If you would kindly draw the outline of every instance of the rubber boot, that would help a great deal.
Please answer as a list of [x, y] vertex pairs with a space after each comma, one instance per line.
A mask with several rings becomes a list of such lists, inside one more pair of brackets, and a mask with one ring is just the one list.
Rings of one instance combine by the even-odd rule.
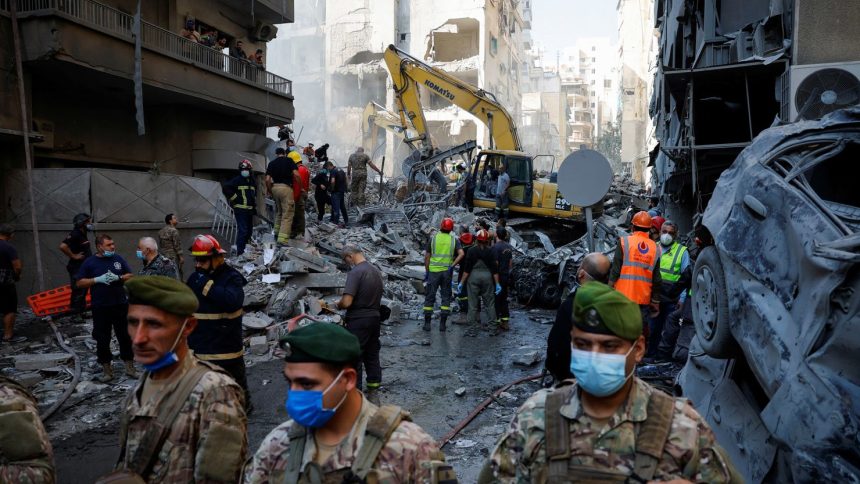
[[445, 332], [446, 330], [446, 324], [448, 315], [443, 313], [440, 317], [440, 322], [439, 331], [441, 332]]
[[422, 329], [429, 332], [431, 329], [431, 322], [432, 314], [425, 314], [425, 319], [424, 324]]
[[125, 361], [125, 374], [130, 378], [135, 379], [139, 377], [139, 374], [134, 366], [134, 365], [133, 361]]
[[100, 382], [105, 383], [112, 381], [114, 378], [112, 367], [110, 362], [102, 364], [103, 368], [103, 374], [97, 378]]

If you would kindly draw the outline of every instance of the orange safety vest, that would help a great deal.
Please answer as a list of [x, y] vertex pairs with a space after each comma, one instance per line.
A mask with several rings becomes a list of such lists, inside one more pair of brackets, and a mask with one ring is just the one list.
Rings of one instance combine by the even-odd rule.
[[651, 302], [652, 282], [653, 271], [659, 259], [656, 243], [649, 238], [647, 232], [634, 232], [633, 234], [620, 239], [623, 255], [623, 262], [619, 277], [615, 284], [615, 289], [620, 292], [639, 305], [646, 305]]

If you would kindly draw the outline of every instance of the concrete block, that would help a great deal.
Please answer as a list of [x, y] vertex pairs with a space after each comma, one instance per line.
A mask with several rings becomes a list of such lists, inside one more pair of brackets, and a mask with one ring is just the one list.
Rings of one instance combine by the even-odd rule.
[[282, 261], [280, 264], [280, 268], [279, 272], [282, 274], [305, 274], [309, 272], [306, 266], [300, 262], [290, 260], [288, 261]]
[[267, 336], [252, 336], [249, 341], [249, 353], [256, 355], [262, 355], [266, 354], [269, 350], [269, 346]]
[[307, 274], [296, 276], [290, 280], [290, 284], [294, 284], [299, 287], [309, 288], [332, 289], [342, 288], [345, 287], [346, 279], [346, 274], [340, 273], [325, 274], [319, 273], [311, 273]]
[[319, 314], [322, 310], [322, 306], [319, 299], [310, 295], [309, 297], [305, 298], [307, 310], [307, 313], [314, 316]]
[[49, 353], [45, 354], [32, 354], [18, 355], [14, 357], [15, 368], [22, 371], [37, 370], [53, 367], [65, 362], [71, 359], [71, 355], [64, 353]]
[[315, 272], [325, 272], [327, 269], [326, 261], [322, 258], [308, 253], [299, 249], [293, 248], [286, 248], [283, 252], [289, 260], [296, 262], [304, 266], [309, 270]]

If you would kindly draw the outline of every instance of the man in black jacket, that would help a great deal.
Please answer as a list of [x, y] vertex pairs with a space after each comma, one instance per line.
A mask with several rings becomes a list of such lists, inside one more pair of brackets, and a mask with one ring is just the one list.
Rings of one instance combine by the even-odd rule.
[[[570, 368], [571, 350], [571, 339], [570, 335], [572, 327], [573, 302], [576, 292], [576, 288], [562, 303], [557, 312], [556, 319], [549, 333], [547, 341], [547, 354], [545, 367], [557, 381], [573, 378]], [[583, 259], [577, 272], [577, 281], [580, 286], [589, 281], [595, 281], [603, 283], [607, 283], [611, 263], [605, 255], [598, 252], [587, 254]]]
[[225, 183], [223, 190], [233, 210], [237, 225], [236, 243], [237, 255], [242, 255], [251, 235], [253, 223], [253, 216], [256, 211], [256, 182], [253, 176], [253, 165], [249, 160], [243, 159], [239, 165], [239, 175]]

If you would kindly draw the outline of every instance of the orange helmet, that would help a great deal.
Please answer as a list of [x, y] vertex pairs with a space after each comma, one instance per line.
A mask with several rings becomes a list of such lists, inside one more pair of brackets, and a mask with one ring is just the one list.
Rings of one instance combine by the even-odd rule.
[[649, 230], [652, 222], [651, 217], [646, 211], [640, 211], [633, 216], [632, 221], [633, 226], [647, 230]]
[[195, 257], [200, 257], [213, 256], [221, 254], [226, 254], [226, 251], [222, 249], [216, 238], [211, 235], [197, 235], [190, 249], [191, 255]]
[[488, 242], [490, 237], [489, 236], [489, 232], [486, 230], [481, 229], [477, 233], [476, 238], [478, 242]]
[[442, 220], [441, 225], [440, 227], [443, 232], [450, 232], [453, 230], [454, 226], [454, 222], [452, 218], [448, 217], [447, 217]]

